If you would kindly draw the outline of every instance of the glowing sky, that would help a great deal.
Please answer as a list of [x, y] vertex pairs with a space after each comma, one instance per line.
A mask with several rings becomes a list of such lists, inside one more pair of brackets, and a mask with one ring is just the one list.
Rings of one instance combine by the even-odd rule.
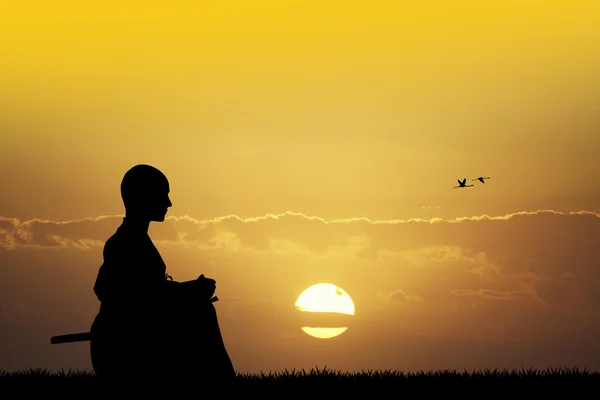
[[[102, 245], [118, 226], [123, 210], [118, 188], [124, 172], [136, 163], [149, 163], [161, 169], [170, 180], [172, 207], [165, 222], [149, 229], [175, 280], [193, 279], [202, 273], [217, 280], [217, 308], [227, 346], [236, 369], [244, 372], [322, 366], [347, 370], [382, 369], [478, 368], [573, 365], [600, 369], [599, 266], [600, 260], [600, 139], [598, 121], [600, 98], [600, 1], [498, 1], [393, 1], [224, 1], [200, 6], [173, 1], [158, 5], [130, 2], [10, 2], [0, 13], [0, 299], [0, 369], [90, 367], [87, 344], [49, 345], [51, 335], [87, 330], [99, 306], [91, 288], [102, 259]], [[306, 287], [326, 280], [350, 292], [358, 311], [349, 330], [331, 341], [312, 338], [301, 331], [293, 303]], [[458, 179], [491, 176], [489, 182], [453, 191]]]

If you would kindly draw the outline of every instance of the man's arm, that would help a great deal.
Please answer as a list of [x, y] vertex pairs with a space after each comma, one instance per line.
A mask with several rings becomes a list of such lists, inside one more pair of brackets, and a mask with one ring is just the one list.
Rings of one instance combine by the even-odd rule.
[[194, 280], [180, 282], [169, 280], [165, 280], [166, 290], [168, 293], [178, 297], [183, 296], [189, 298], [201, 298], [210, 299], [213, 295], [216, 289], [216, 283], [213, 279], [207, 278], [202, 275], [198, 279]]

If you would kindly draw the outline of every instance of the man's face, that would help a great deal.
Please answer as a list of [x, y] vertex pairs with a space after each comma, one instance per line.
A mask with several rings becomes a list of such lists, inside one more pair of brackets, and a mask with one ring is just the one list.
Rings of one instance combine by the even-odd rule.
[[163, 222], [165, 218], [168, 208], [172, 206], [169, 196], [170, 189], [168, 184], [167, 184], [159, 188], [149, 196], [148, 200], [147, 207], [148, 218], [152, 221]]

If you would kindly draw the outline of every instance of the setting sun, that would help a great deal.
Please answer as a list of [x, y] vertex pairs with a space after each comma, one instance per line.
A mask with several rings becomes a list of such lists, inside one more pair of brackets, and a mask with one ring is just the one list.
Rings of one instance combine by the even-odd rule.
[[[339, 287], [335, 285], [327, 283], [318, 283], [304, 290], [298, 298], [295, 304], [296, 308], [302, 312], [317, 313], [334, 313], [346, 315], [354, 315], [355, 311], [354, 303], [348, 293]], [[335, 337], [346, 331], [348, 327], [302, 327], [303, 331], [313, 337], [325, 339]]]

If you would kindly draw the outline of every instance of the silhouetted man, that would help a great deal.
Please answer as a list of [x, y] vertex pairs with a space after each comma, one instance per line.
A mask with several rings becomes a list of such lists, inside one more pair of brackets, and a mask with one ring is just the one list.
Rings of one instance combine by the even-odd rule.
[[125, 217], [115, 233], [106, 241], [103, 252], [103, 260], [93, 290], [102, 304], [91, 328], [91, 357], [94, 370], [99, 377], [126, 381], [191, 378], [196, 382], [203, 379], [227, 378], [236, 376], [222, 339], [215, 309], [211, 300], [216, 288], [215, 281], [201, 275], [197, 280], [182, 282], [174, 281], [167, 275], [165, 263], [148, 234], [149, 223], [153, 221], [162, 222], [171, 204], [169, 197], [169, 182], [162, 172], [150, 165], [137, 165], [125, 173], [121, 185], [121, 193], [125, 208]]

